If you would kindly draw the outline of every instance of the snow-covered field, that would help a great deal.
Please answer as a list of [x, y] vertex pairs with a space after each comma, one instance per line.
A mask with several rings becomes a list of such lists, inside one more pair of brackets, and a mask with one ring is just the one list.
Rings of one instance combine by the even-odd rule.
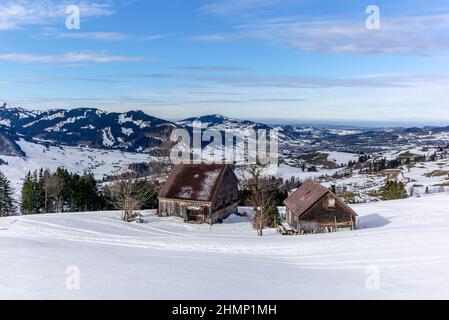
[[[120, 173], [127, 169], [129, 164], [153, 161], [159, 161], [158, 158], [152, 157], [147, 154], [139, 153], [128, 153], [115, 150], [106, 150], [78, 147], [47, 147], [43, 145], [22, 140], [17, 142], [26, 155], [24, 158], [18, 157], [4, 156], [0, 155], [0, 159], [5, 161], [8, 165], [0, 165], [0, 170], [5, 173], [8, 178], [11, 182], [15, 194], [19, 195], [25, 176], [28, 171], [40, 170], [42, 168], [54, 171], [59, 167], [65, 167], [68, 171], [81, 174], [86, 171], [91, 172], [95, 175], [96, 179], [100, 180], [104, 177]], [[332, 174], [338, 170], [332, 170], [322, 169], [318, 172], [302, 172], [301, 168], [292, 167], [285, 164], [278, 165], [271, 165], [266, 171], [266, 175], [274, 175], [285, 179], [289, 179], [294, 176], [304, 180], [313, 177], [317, 177], [326, 174]], [[352, 154], [337, 153], [333, 153], [341, 157], [347, 157]]]
[[[283, 237], [268, 229], [263, 237], [257, 237], [249, 222], [244, 218], [233, 216], [223, 224], [213, 226], [184, 224], [179, 218], [158, 218], [149, 213], [144, 224], [127, 224], [120, 221], [120, 212], [44, 215], [0, 218], [0, 298], [113, 299], [287, 299], [388, 299], [392, 298], [413, 299], [449, 298], [449, 194], [441, 194], [417, 198], [352, 206], [360, 216], [357, 231], [315, 235]], [[67, 279], [73, 280], [79, 270], [80, 289], [69, 290], [66, 286]]]
[[23, 181], [28, 171], [38, 170], [42, 168], [54, 171], [59, 167], [63, 167], [72, 172], [81, 174], [85, 171], [91, 172], [95, 175], [96, 179], [101, 179], [106, 176], [118, 173], [127, 168], [129, 164], [149, 161], [153, 158], [146, 154], [129, 153], [113, 150], [113, 151], [88, 148], [76, 147], [46, 147], [42, 145], [21, 140], [18, 143], [26, 155], [26, 158], [5, 156], [0, 156], [9, 165], [0, 165], [0, 170], [3, 171], [11, 182], [16, 194], [20, 192]]
[[[349, 168], [326, 169], [318, 165], [317, 172], [302, 171], [300, 166], [296, 167], [285, 163], [269, 165], [263, 173], [273, 175], [288, 180], [293, 177], [304, 181], [310, 178], [317, 179], [326, 186], [336, 185], [338, 190], [344, 190], [356, 194], [350, 202], [368, 202], [378, 199], [374, 195], [385, 183], [386, 179], [396, 179], [405, 183], [409, 195], [418, 196], [427, 193], [449, 192], [449, 159], [445, 158], [430, 162], [419, 162], [410, 166], [402, 165], [399, 174], [389, 176], [382, 173], [366, 174], [359, 174], [357, 169], [348, 176], [343, 176], [333, 180], [332, 176], [337, 173], [343, 173]], [[24, 178], [27, 172], [44, 168], [54, 171], [57, 167], [63, 167], [70, 171], [81, 174], [86, 171], [93, 173], [98, 180], [110, 175], [118, 174], [128, 169], [129, 164], [153, 161], [160, 161], [160, 159], [139, 153], [126, 153], [115, 150], [106, 150], [78, 147], [46, 147], [40, 144], [32, 143], [22, 140], [17, 143], [26, 154], [25, 158], [17, 157], [0, 156], [7, 164], [0, 165], [0, 171], [4, 172], [11, 182], [16, 198], [20, 199], [20, 193]], [[418, 147], [408, 146], [395, 149], [390, 149], [380, 154], [375, 154], [374, 157], [384, 157], [388, 159], [394, 159], [400, 154], [406, 152], [413, 154], [428, 155], [434, 153], [437, 149], [429, 149], [425, 151]], [[353, 153], [322, 151], [329, 155], [328, 159], [340, 165], [358, 159], [357, 155]], [[248, 174], [240, 167], [236, 167], [236, 174], [242, 180]]]

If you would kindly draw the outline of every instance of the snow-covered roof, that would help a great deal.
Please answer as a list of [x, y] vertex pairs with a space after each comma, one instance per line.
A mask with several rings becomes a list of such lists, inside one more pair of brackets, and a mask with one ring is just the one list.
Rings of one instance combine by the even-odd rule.
[[220, 182], [225, 170], [229, 168], [227, 165], [219, 164], [178, 164], [180, 165], [175, 165], [171, 173], [161, 191], [159, 195], [160, 198], [200, 201], [211, 202]]

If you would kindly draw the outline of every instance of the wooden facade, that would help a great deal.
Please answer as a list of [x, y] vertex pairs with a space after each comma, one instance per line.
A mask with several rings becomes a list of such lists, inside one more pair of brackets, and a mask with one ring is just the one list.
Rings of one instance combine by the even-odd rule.
[[216, 165], [196, 164], [186, 165], [182, 164], [175, 166], [167, 181], [163, 187], [159, 195], [159, 214], [163, 216], [178, 216], [183, 218], [186, 222], [197, 223], [208, 223], [212, 224], [225, 219], [231, 214], [238, 212], [238, 181], [232, 169], [227, 165]]
[[308, 233], [314, 233], [331, 232], [343, 230], [351, 230], [355, 228], [357, 214], [335, 194], [313, 180], [310, 180], [306, 182], [294, 193], [287, 199], [284, 202], [286, 206], [286, 214], [285, 218], [287, 223], [294, 227], [297, 232], [301, 234]]

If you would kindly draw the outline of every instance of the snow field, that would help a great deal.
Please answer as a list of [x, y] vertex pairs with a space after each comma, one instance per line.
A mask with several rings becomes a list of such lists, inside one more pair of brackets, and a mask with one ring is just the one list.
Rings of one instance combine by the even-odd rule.
[[[120, 221], [120, 212], [107, 212], [10, 217], [0, 219], [0, 298], [7, 299], [197, 299], [431, 299], [449, 298], [449, 226], [448, 193], [417, 198], [352, 206], [359, 215], [357, 231], [301, 236], [278, 236], [274, 230], [266, 230], [264, 237], [258, 237], [247, 218], [232, 216], [223, 224], [213, 226], [184, 224], [178, 217], [160, 218], [147, 211], [144, 224], [128, 224]], [[69, 266], [78, 268], [80, 289], [69, 290], [65, 284], [70, 274], [65, 274]], [[240, 211], [251, 211], [242, 207]]]

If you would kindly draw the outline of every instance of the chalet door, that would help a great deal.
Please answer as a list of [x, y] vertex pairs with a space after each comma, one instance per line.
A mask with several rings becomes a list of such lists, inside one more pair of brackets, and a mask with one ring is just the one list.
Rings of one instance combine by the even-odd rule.
[[204, 222], [205, 214], [204, 216], [204, 211], [200, 209], [196, 209], [192, 210], [193, 209], [187, 209], [187, 218], [188, 222], [199, 223], [200, 223]]

